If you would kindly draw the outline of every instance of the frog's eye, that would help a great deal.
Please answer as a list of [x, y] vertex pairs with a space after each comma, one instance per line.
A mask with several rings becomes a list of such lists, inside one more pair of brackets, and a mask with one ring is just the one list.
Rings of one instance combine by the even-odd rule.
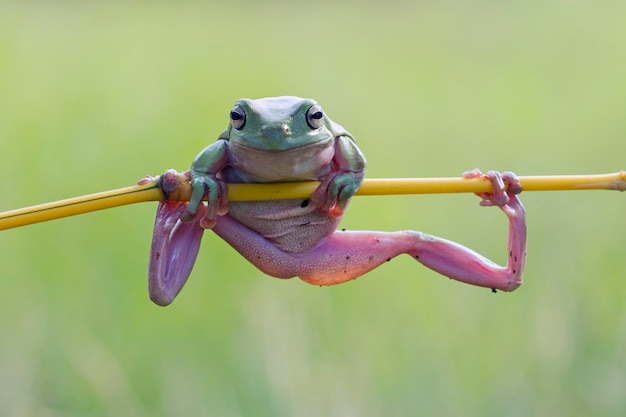
[[306, 115], [306, 119], [308, 124], [312, 129], [316, 129], [320, 128], [323, 124], [323, 120], [324, 114], [321, 108], [318, 104], [313, 104], [307, 111]]
[[231, 124], [236, 130], [240, 130], [244, 127], [246, 119], [246, 115], [244, 110], [239, 106], [234, 106], [230, 113], [230, 118]]

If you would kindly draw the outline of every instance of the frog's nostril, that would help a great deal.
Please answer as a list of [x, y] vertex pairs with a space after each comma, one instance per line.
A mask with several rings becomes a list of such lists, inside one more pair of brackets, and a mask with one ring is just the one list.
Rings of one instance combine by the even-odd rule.
[[261, 134], [263, 137], [276, 138], [281, 137], [285, 137], [289, 136], [291, 132], [289, 126], [286, 124], [281, 124], [279, 125], [273, 125], [263, 126], [261, 129]]

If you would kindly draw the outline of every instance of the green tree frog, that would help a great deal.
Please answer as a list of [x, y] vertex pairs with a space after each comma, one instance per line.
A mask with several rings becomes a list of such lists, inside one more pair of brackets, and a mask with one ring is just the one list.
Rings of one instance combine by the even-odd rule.
[[[493, 185], [493, 192], [479, 195], [482, 206], [496, 206], [506, 214], [509, 220], [508, 259], [506, 266], [500, 266], [462, 245], [427, 234], [411, 230], [392, 232], [336, 230], [346, 206], [363, 181], [366, 161], [350, 133], [329, 118], [315, 100], [293, 97], [275, 97], [254, 100], [242, 99], [231, 109], [229, 126], [215, 142], [204, 149], [193, 161], [190, 171], [180, 174], [170, 169], [159, 178], [165, 196], [177, 189], [181, 176], [190, 180], [193, 190], [190, 202], [162, 201], [158, 207], [151, 250], [149, 270], [149, 291], [151, 299], [158, 305], [169, 305], [185, 284], [197, 257], [203, 231], [209, 228], [264, 273], [279, 278], [298, 277], [307, 283], [323, 286], [338, 284], [354, 279], [401, 254], [407, 254], [429, 268], [455, 280], [495, 290], [512, 291], [521, 285], [526, 253], [526, 228], [525, 211], [517, 195], [522, 190], [515, 174], [489, 171], [486, 175], [477, 170], [465, 173], [465, 177], [486, 176]], [[226, 183], [265, 183], [318, 179], [320, 185], [309, 198], [265, 201], [228, 202]]]

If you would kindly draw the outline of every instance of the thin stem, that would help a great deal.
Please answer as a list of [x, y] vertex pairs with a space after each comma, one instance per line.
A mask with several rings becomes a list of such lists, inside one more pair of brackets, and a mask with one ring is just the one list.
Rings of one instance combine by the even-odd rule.
[[48, 203], [13, 210], [0, 213], [0, 230], [8, 229], [90, 212], [141, 202], [162, 200], [163, 196], [158, 182], [151, 182], [147, 184], [127, 187]]
[[[0, 230], [12, 228], [119, 206], [148, 201], [161, 201], [163, 197], [158, 180], [144, 184], [92, 194], [4, 212], [0, 214]], [[366, 179], [356, 195], [362, 196], [367, 195], [427, 194], [440, 193], [478, 193], [491, 191], [490, 182], [483, 178], [468, 179], [460, 178], [418, 178], [410, 179]], [[525, 176], [519, 178], [524, 191], [593, 190], [626, 190], [626, 171], [621, 171], [616, 173], [599, 175]], [[229, 201], [275, 200], [279, 199], [306, 198], [316, 189], [318, 181], [263, 184], [229, 184]], [[181, 182], [179, 190], [168, 198], [183, 201], [189, 200], [191, 188], [189, 182]]]

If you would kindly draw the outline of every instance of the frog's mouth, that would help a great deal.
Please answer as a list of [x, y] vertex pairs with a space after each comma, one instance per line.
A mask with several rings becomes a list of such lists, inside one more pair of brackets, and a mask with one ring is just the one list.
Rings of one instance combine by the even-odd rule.
[[326, 139], [315, 141], [317, 142], [303, 144], [298, 146], [290, 146], [288, 145], [290, 144], [288, 140], [284, 141], [285, 146], [289, 146], [287, 147], [283, 149], [275, 149], [252, 146], [238, 142], [230, 142], [230, 148], [240, 148], [245, 151], [273, 153], [286, 153], [293, 152], [309, 150], [307, 148], [313, 149], [324, 148], [333, 142], [334, 137], [331, 136]]
[[320, 171], [330, 164], [334, 156], [334, 137], [329, 139], [320, 141], [293, 148], [282, 150], [257, 148], [235, 143], [231, 144], [230, 148], [233, 159], [233, 166], [239, 170], [250, 179], [257, 182], [286, 181], [317, 179]]

